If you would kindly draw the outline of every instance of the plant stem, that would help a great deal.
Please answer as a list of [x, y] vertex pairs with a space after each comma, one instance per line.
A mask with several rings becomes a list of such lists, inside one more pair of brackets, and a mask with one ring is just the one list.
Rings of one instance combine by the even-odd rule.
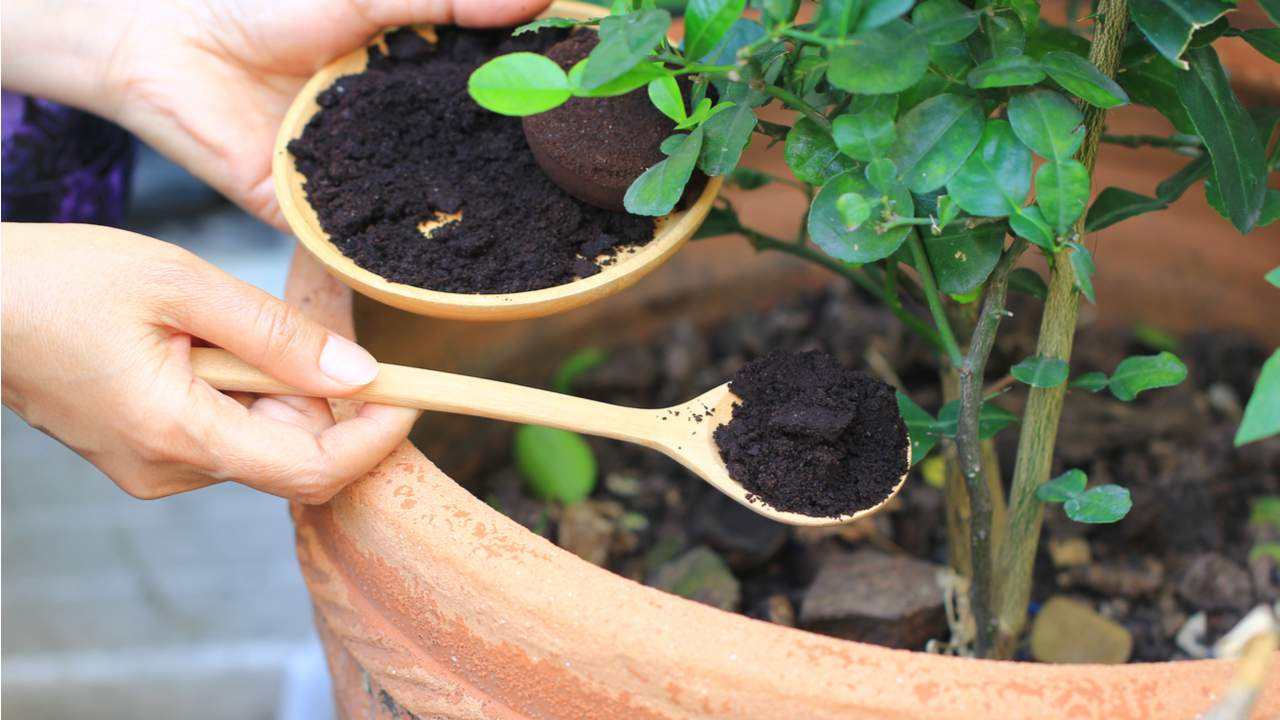
[[983, 454], [979, 426], [980, 409], [983, 403], [984, 372], [1000, 322], [1006, 313], [1005, 304], [1009, 274], [1017, 260], [1027, 247], [1027, 242], [1016, 238], [1013, 244], [1002, 256], [988, 279], [985, 297], [970, 340], [970, 344], [959, 373], [959, 405], [956, 443], [960, 469], [968, 494], [970, 506], [970, 555], [972, 567], [971, 604], [976, 626], [976, 654], [986, 657], [992, 650], [995, 634], [991, 598], [994, 583], [992, 545], [995, 532], [993, 522], [994, 502], [991, 488], [983, 471]]
[[1191, 136], [1127, 135], [1116, 135], [1104, 133], [1101, 138], [1101, 142], [1133, 148], [1137, 148], [1145, 146], [1160, 147], [1183, 150], [1199, 150], [1203, 148], [1203, 144], [1198, 138]]
[[[995, 578], [999, 585], [994, 596], [997, 628], [994, 652], [998, 657], [1011, 657], [1025, 624], [1033, 566], [1044, 508], [1035, 495], [1037, 488], [1047, 481], [1051, 469], [1056, 436], [1067, 385], [1063, 383], [1053, 388], [1031, 388], [1023, 420], [1011, 488], [1008, 528], [997, 559]], [[1037, 355], [1065, 360], [1070, 358], [1077, 317], [1078, 301], [1074, 271], [1063, 250], [1052, 264], [1047, 296], [1037, 346]], [[1128, 17], [1126, 0], [1100, 0], [1099, 17], [1088, 59], [1108, 77], [1114, 77], [1119, 64]], [[1092, 175], [1104, 124], [1104, 110], [1085, 105], [1085, 138], [1077, 157]], [[1075, 231], [1083, 235], [1084, 216], [1077, 221]]]
[[850, 267], [807, 245], [790, 242], [744, 227], [739, 227], [739, 231], [748, 239], [757, 250], [774, 250], [795, 256], [816, 264], [844, 277], [873, 295], [878, 300], [884, 303], [901, 322], [919, 335], [939, 352], [943, 351], [944, 346], [937, 332], [918, 317], [897, 303], [887, 302], [885, 291], [873, 282], [857, 269]]
[[826, 135], [831, 135], [832, 131], [831, 122], [817, 109], [796, 95], [782, 88], [772, 85], [765, 85], [761, 90], [796, 110], [801, 112], [818, 126]]
[[954, 368], [960, 367], [963, 362], [963, 358], [942, 304], [940, 295], [932, 268], [918, 233], [913, 230], [907, 238], [922, 283], [926, 301], [946, 353]]

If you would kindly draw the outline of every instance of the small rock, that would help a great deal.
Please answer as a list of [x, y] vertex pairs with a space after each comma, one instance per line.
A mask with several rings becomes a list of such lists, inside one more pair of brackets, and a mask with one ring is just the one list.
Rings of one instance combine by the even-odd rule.
[[1095, 563], [1087, 565], [1072, 567], [1058, 576], [1058, 583], [1063, 587], [1083, 586], [1101, 594], [1133, 598], [1151, 594], [1160, 589], [1164, 582], [1164, 567], [1158, 560], [1146, 556], [1140, 564]]
[[1217, 553], [1201, 553], [1191, 558], [1178, 582], [1177, 591], [1182, 599], [1198, 610], [1245, 610], [1252, 604], [1253, 587], [1249, 574], [1237, 564]]
[[639, 477], [632, 473], [613, 472], [606, 475], [604, 480], [605, 488], [611, 493], [619, 497], [630, 498], [639, 494], [643, 489]]
[[712, 550], [703, 546], [698, 546], [660, 567], [655, 571], [648, 584], [671, 593], [729, 611], [736, 610], [740, 600], [740, 590], [738, 580], [733, 576], [724, 560]]
[[712, 492], [704, 495], [695, 507], [691, 523], [691, 534], [695, 541], [704, 543], [719, 551], [733, 568], [740, 570], [758, 567], [774, 557], [782, 547], [787, 537], [787, 526], [768, 519], [750, 510], [722, 493]]
[[786, 595], [777, 594], [770, 596], [766, 599], [766, 619], [772, 623], [789, 627], [794, 627], [796, 618], [793, 604]]
[[1065, 596], [1054, 596], [1043, 605], [1032, 625], [1030, 642], [1031, 654], [1037, 661], [1049, 663], [1085, 663], [1118, 664], [1126, 662], [1132, 653], [1133, 640], [1128, 630], [1119, 624], [1100, 615], [1087, 605]]
[[1208, 622], [1207, 615], [1203, 612], [1198, 612], [1190, 617], [1175, 634], [1175, 642], [1178, 648], [1194, 659], [1201, 659], [1209, 657], [1211, 650], [1206, 641], [1208, 633]]
[[1087, 540], [1081, 537], [1068, 537], [1064, 538], [1051, 538], [1048, 543], [1048, 550], [1053, 563], [1057, 568], [1068, 568], [1087, 565], [1091, 562], [1091, 551]]
[[1235, 391], [1229, 384], [1222, 382], [1213, 382], [1207, 389], [1206, 393], [1209, 406], [1222, 417], [1237, 421], [1241, 418], [1243, 412], [1238, 396]]
[[942, 593], [937, 580], [941, 567], [900, 555], [889, 555], [873, 550], [859, 550], [827, 558], [804, 598], [800, 614], [800, 627], [817, 632], [843, 638], [908, 649], [921, 648], [928, 639], [942, 635], [947, 630]]
[[593, 501], [581, 501], [565, 507], [561, 514], [558, 530], [557, 544], [581, 558], [598, 566], [604, 566], [607, 561], [614, 531], [614, 524]]

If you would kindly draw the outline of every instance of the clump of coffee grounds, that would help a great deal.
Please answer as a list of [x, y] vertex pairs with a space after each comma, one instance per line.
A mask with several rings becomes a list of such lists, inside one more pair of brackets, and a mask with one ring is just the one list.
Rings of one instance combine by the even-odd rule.
[[[366, 71], [342, 77], [316, 98], [321, 108], [289, 147], [321, 225], [338, 248], [359, 265], [394, 282], [435, 290], [463, 293], [513, 293], [551, 287], [597, 273], [599, 256], [612, 257], [619, 248], [642, 245], [653, 239], [654, 219], [601, 210], [569, 196], [542, 173], [525, 141], [520, 119], [498, 115], [479, 107], [466, 92], [472, 70], [496, 55], [519, 51], [542, 52], [567, 35], [562, 29], [511, 37], [510, 30], [476, 31], [439, 27], [435, 44], [406, 29], [387, 35], [387, 52], [371, 47]], [[463, 215], [424, 236], [418, 226], [455, 213]]]
[[714, 437], [731, 477], [740, 482], [753, 498], [780, 510], [818, 517], [838, 517], [880, 504], [908, 470], [907, 455], [908, 435], [897, 406], [893, 388], [862, 373], [844, 367], [834, 357], [819, 351], [792, 353], [776, 351], [741, 367], [729, 387], [739, 397], [731, 421], [716, 429]]

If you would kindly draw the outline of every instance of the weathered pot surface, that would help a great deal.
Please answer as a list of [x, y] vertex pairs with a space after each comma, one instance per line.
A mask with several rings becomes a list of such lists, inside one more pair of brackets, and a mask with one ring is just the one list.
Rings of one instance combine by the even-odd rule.
[[[323, 507], [294, 507], [299, 555], [335, 677], [339, 706], [345, 717], [392, 717], [403, 710], [425, 718], [604, 718], [1093, 717], [1117, 718], [1194, 717], [1226, 689], [1234, 665], [1224, 660], [1114, 666], [1066, 666], [967, 660], [895, 650], [834, 639], [730, 614], [645, 587], [587, 563], [530, 532], [466, 492], [407, 442], [370, 474]], [[633, 293], [610, 301], [653, 310], [660, 297], [683, 288], [714, 288], [734, 273], [804, 277], [719, 240], [693, 246]], [[560, 323], [560, 330], [589, 322], [566, 317], [505, 327], [401, 317], [395, 320], [427, 323], [406, 334], [422, 336], [442, 364], [457, 358], [438, 344], [475, 335], [474, 348], [491, 339], [495, 352], [533, 342], [550, 331], [538, 323]], [[296, 255], [286, 296], [337, 331], [353, 334], [352, 296], [304, 253]], [[1280, 710], [1280, 692], [1272, 689], [1261, 701], [1269, 712]], [[726, 251], [747, 259], [731, 272], [724, 269]]]

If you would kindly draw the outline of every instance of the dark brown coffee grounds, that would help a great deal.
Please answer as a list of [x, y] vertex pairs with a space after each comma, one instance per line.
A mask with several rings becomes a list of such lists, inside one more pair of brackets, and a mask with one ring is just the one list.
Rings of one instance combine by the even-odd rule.
[[[410, 30], [389, 34], [387, 53], [371, 47], [366, 71], [340, 78], [316, 99], [321, 108], [289, 148], [306, 180], [307, 198], [336, 246], [359, 265], [392, 281], [435, 290], [466, 293], [508, 293], [553, 287], [600, 271], [595, 258], [652, 240], [653, 219], [602, 210], [570, 197], [541, 172], [525, 142], [520, 119], [498, 115], [478, 107], [467, 94], [467, 81], [473, 69], [494, 56], [517, 51], [543, 52], [566, 35], [553, 29], [511, 38], [509, 30], [473, 31], [440, 26], [434, 46]], [[428, 239], [419, 230], [419, 225], [460, 211], [463, 218], [436, 228]]]
[[[666, 156], [659, 150], [662, 141], [675, 131], [673, 122], [654, 107], [645, 87], [620, 96], [604, 98], [573, 98], [557, 109], [523, 118], [523, 128], [530, 147], [544, 172], [571, 195], [602, 208], [622, 211], [625, 193], [635, 179]], [[545, 54], [566, 70], [585, 58], [598, 43], [598, 34], [593, 30], [580, 28]]]
[[825, 352], [774, 353], [743, 365], [729, 386], [739, 398], [731, 421], [716, 429], [714, 437], [729, 472], [753, 497], [779, 510], [820, 517], [842, 516], [871, 507], [883, 501], [908, 469], [906, 454], [909, 436], [899, 414], [893, 388], [862, 373], [848, 369]]

